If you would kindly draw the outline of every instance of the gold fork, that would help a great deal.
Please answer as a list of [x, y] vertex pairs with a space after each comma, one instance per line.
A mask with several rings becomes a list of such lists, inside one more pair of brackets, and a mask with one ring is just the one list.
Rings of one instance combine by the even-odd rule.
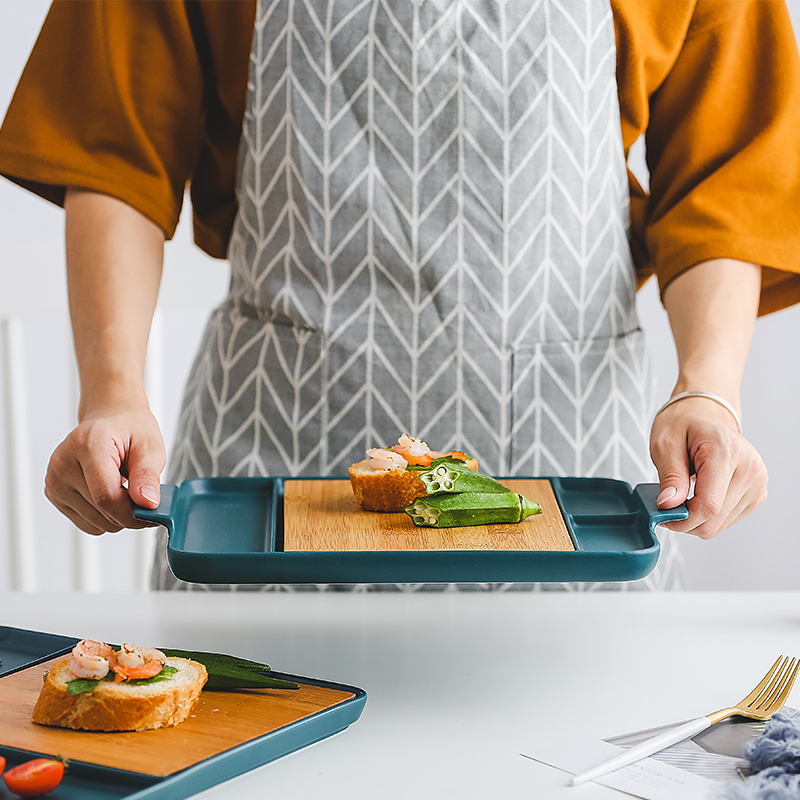
[[768, 720], [783, 707], [795, 682], [800, 665], [797, 659], [780, 656], [753, 691], [735, 706], [719, 710], [668, 730], [634, 746], [586, 771], [573, 777], [571, 785], [579, 785], [649, 756], [673, 744], [691, 737], [721, 721], [735, 715], [758, 720]]

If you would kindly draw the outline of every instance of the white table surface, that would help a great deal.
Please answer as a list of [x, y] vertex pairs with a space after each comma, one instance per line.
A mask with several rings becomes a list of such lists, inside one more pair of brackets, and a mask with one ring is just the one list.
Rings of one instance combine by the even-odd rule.
[[[0, 595], [0, 624], [79, 637], [226, 652], [265, 661], [278, 671], [360, 686], [369, 696], [361, 718], [342, 733], [195, 796], [204, 800], [222, 800], [273, 796], [284, 798], [552, 798], [620, 798], [628, 795], [594, 784], [568, 788], [566, 774], [519, 755], [547, 744], [638, 729], [707, 713], [737, 701], [758, 681], [779, 654], [800, 655], [800, 592], [784, 593], [519, 593], [315, 594], [240, 594], [212, 593]], [[798, 688], [789, 702], [798, 703]]]

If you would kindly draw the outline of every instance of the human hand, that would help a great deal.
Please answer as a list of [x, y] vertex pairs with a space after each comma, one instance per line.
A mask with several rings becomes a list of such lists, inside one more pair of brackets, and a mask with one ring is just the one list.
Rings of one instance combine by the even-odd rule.
[[[56, 449], [51, 457], [45, 481], [45, 496], [82, 531], [95, 535], [130, 528], [140, 529], [154, 524], [133, 519], [133, 503], [148, 508], [156, 508], [160, 495], [160, 475], [166, 460], [164, 443], [157, 423], [146, 403], [132, 403], [115, 407], [95, 410], [83, 416], [81, 422]], [[122, 484], [127, 479], [127, 490]]]
[[[688, 519], [665, 524], [668, 529], [709, 539], [755, 510], [767, 497], [767, 470], [758, 452], [738, 431], [738, 427], [730, 412], [705, 398], [686, 398], [665, 408], [655, 419], [651, 432], [650, 451], [660, 479], [660, 493], [657, 501], [660, 508], [673, 508], [685, 502], [689, 512]], [[695, 476], [694, 495], [689, 500], [691, 476]]]

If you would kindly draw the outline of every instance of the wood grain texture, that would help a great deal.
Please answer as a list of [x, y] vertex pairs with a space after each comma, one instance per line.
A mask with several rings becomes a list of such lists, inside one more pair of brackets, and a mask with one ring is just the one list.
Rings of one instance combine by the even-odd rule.
[[491, 525], [436, 529], [414, 526], [407, 514], [363, 511], [356, 502], [348, 480], [286, 480], [284, 487], [284, 552], [321, 551], [487, 550], [517, 550], [522, 551], [575, 550], [549, 480], [538, 479], [509, 479], [502, 482], [510, 489], [541, 505], [544, 513], [527, 518], [518, 524]]
[[137, 732], [97, 733], [36, 725], [31, 720], [32, 711], [41, 688], [43, 672], [58, 659], [0, 678], [0, 744], [109, 767], [158, 776], [168, 775], [352, 698], [353, 694], [346, 691], [303, 684], [296, 690], [263, 689], [229, 692], [203, 691], [197, 706], [187, 720], [175, 727]]

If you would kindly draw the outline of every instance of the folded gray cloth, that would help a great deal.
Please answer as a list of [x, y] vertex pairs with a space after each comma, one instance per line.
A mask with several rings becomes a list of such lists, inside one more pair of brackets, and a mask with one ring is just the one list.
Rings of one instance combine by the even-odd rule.
[[726, 796], [730, 800], [798, 800], [800, 796], [800, 714], [790, 715], [778, 712], [767, 722], [764, 733], [745, 745], [745, 755], [755, 773], [742, 784], [731, 787]]

